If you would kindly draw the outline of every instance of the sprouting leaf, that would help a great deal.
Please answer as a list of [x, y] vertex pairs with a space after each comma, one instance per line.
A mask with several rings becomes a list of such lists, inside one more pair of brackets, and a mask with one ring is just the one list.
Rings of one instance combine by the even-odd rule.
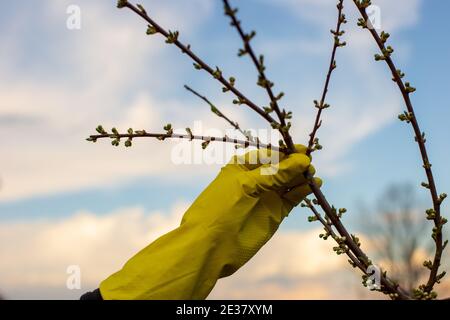
[[158, 33], [157, 29], [154, 27], [150, 25], [149, 25], [146, 32], [147, 35], [153, 35], [157, 33]]

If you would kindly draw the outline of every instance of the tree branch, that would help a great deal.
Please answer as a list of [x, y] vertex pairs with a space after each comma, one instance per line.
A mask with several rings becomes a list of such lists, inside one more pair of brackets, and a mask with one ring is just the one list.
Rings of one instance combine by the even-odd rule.
[[135, 6], [126, 0], [119, 0], [118, 4], [118, 8], [127, 8], [134, 12], [146, 21], [149, 25], [148, 33], [150, 34], [159, 33], [165, 37], [167, 43], [176, 45], [182, 52], [190, 57], [195, 63], [195, 68], [204, 70], [217, 80], [229, 91], [233, 92], [238, 99], [239, 100], [234, 101], [238, 104], [245, 104], [261, 116], [272, 125], [278, 124], [278, 122], [262, 109], [254, 103], [235, 87], [232, 80], [235, 80], [230, 77], [230, 82], [223, 77], [222, 72], [218, 67], [215, 70], [207, 64], [192, 51], [190, 45], [185, 45], [178, 40], [178, 32], [167, 31], [152, 19], [148, 15], [142, 6]]
[[[310, 139], [308, 145], [308, 154], [310, 154], [315, 150], [321, 149], [316, 135], [322, 123], [321, 117], [323, 110], [330, 106], [325, 104], [332, 73], [336, 67], [336, 53], [338, 48], [346, 45], [346, 43], [340, 41], [340, 37], [345, 33], [342, 29], [342, 25], [346, 23], [346, 19], [343, 13], [344, 5], [344, 0], [339, 0], [337, 6], [338, 14], [336, 30], [330, 30], [334, 36], [334, 42], [329, 67], [320, 102], [315, 101], [315, 105], [318, 110], [313, 129], [310, 135]], [[361, 249], [359, 244], [354, 241], [354, 237], [350, 234], [342, 223], [340, 217], [337, 215], [335, 207], [331, 206], [319, 188], [313, 183], [309, 184], [317, 200], [317, 202], [322, 208], [331, 223], [336, 229], [343, 240], [342, 243], [337, 242], [341, 246], [343, 242], [349, 249], [344, 251], [348, 254], [348, 250], [352, 251], [355, 258], [359, 261], [358, 265], [366, 276], [367, 274], [367, 269], [372, 263], [367, 256]], [[390, 294], [391, 298], [396, 299], [409, 299], [408, 293], [390, 280], [387, 276], [383, 274], [381, 281], [384, 290]], [[323, 224], [327, 230], [328, 224], [322, 219], [316, 219]], [[306, 206], [312, 209], [317, 218], [317, 212], [313, 206], [308, 205]], [[308, 177], [311, 182], [313, 181], [312, 177]], [[361, 269], [362, 265], [366, 269]]]
[[225, 12], [226, 15], [230, 17], [231, 21], [231, 25], [235, 27], [239, 34], [244, 44], [244, 48], [240, 52], [240, 56], [247, 54], [250, 56], [259, 74], [258, 85], [262, 87], [266, 90], [271, 102], [270, 104], [271, 110], [276, 112], [281, 125], [284, 129], [280, 131], [284, 138], [288, 148], [295, 151], [293, 140], [289, 133], [289, 127], [286, 123], [286, 117], [287, 113], [284, 109], [282, 112], [277, 102], [285, 95], [281, 92], [277, 98], [272, 91], [273, 83], [268, 80], [265, 74], [264, 57], [261, 55], [258, 59], [250, 43], [251, 39], [257, 34], [253, 31], [251, 34], [246, 34], [241, 27], [241, 22], [236, 18], [237, 9], [232, 9], [228, 0], [223, 0]]
[[[303, 206], [308, 208], [312, 211], [314, 215], [314, 219], [309, 218], [310, 221], [319, 221], [324, 227], [326, 234], [321, 234], [321, 238], [325, 240], [330, 236], [339, 244], [345, 243], [345, 241], [336, 234], [332, 227], [333, 225], [330, 221], [326, 221], [322, 216], [317, 210], [314, 205], [312, 201], [307, 198], [304, 201], [305, 204]], [[357, 267], [365, 274], [367, 274], [367, 268], [348, 250], [343, 249], [350, 259], [352, 266]]]
[[434, 286], [446, 273], [438, 274], [441, 261], [442, 254], [447, 242], [443, 243], [442, 229], [447, 220], [441, 216], [441, 204], [446, 197], [445, 193], [439, 196], [438, 194], [430, 162], [425, 144], [426, 142], [425, 135], [421, 130], [409, 95], [417, 89], [410, 86], [408, 82], [404, 83], [402, 79], [405, 75], [396, 67], [391, 57], [394, 50], [390, 46], [386, 46], [386, 42], [390, 35], [383, 31], [380, 36], [371, 24], [366, 8], [371, 5], [371, 0], [353, 0], [359, 11], [362, 17], [359, 22], [360, 26], [369, 30], [373, 38], [381, 51], [382, 55], [376, 55], [375, 58], [378, 62], [384, 60], [387, 64], [393, 76], [393, 80], [397, 85], [400, 91], [407, 109], [407, 112], [399, 116], [400, 120], [405, 121], [411, 124], [415, 135], [415, 139], [418, 144], [423, 163], [427, 179], [427, 183], [422, 184], [425, 188], [429, 189], [433, 205], [433, 209], [427, 211], [428, 219], [434, 222], [433, 234], [432, 236], [435, 243], [435, 253], [432, 264], [427, 266], [430, 268], [430, 274], [427, 283], [421, 286], [415, 293], [418, 298], [435, 298], [436, 294], [433, 291]]
[[[121, 139], [127, 139], [131, 142], [133, 139], [140, 138], [154, 138], [163, 141], [167, 139], [184, 139], [192, 141], [195, 140], [199, 140], [209, 144], [211, 142], [220, 142], [229, 143], [237, 145], [244, 147], [253, 147], [265, 149], [270, 149], [275, 151], [279, 151], [283, 152], [283, 150], [277, 147], [275, 147], [269, 144], [264, 144], [247, 140], [241, 140], [228, 137], [203, 136], [191, 134], [163, 133], [148, 133], [144, 131], [136, 131], [133, 133], [107, 133], [92, 135], [87, 139], [90, 142], [96, 142], [101, 139], [110, 139], [113, 141], [113, 145], [118, 146], [114, 141], [120, 142]], [[127, 147], [131, 147], [131, 144], [126, 145]]]
[[310, 133], [310, 137], [308, 145], [308, 154], [312, 153], [315, 145], [321, 148], [316, 137], [317, 132], [321, 126], [322, 122], [321, 118], [323, 110], [329, 107], [329, 105], [325, 103], [331, 78], [333, 71], [337, 68], [336, 61], [336, 57], [337, 49], [346, 45], [346, 42], [341, 42], [340, 37], [345, 33], [341, 29], [342, 25], [347, 22], [344, 14], [343, 13], [344, 6], [343, 4], [344, 0], [342, 0], [337, 4], [338, 14], [337, 24], [335, 30], [331, 30], [331, 32], [334, 36], [334, 42], [328, 70], [323, 90], [320, 101], [315, 101], [315, 107], [318, 109], [312, 132]]

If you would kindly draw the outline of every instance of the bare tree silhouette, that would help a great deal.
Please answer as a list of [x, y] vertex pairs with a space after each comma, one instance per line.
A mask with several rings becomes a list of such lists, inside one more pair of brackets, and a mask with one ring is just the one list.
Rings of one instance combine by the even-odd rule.
[[428, 224], [423, 216], [419, 201], [412, 185], [408, 184], [393, 184], [386, 189], [380, 197], [372, 210], [365, 209], [362, 225], [366, 234], [368, 234], [371, 247], [378, 259], [385, 269], [389, 269], [392, 277], [407, 289], [411, 290], [419, 285], [421, 281], [426, 274], [427, 269], [423, 266], [422, 259], [424, 254], [429, 255], [432, 253], [431, 241], [429, 241], [426, 232]]

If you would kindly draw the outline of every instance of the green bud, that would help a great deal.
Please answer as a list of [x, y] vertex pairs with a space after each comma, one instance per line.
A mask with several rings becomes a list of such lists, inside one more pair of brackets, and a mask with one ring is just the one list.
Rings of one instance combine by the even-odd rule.
[[211, 105], [211, 111], [218, 116], [222, 116], [221, 112], [213, 105]]
[[250, 42], [256, 35], [256, 31], [251, 31], [251, 33], [244, 35], [244, 41], [246, 42]]
[[365, 19], [361, 18], [359, 18], [358, 21], [357, 25], [365, 29], [366, 27], [367, 29], [367, 23]]
[[273, 83], [261, 76], [259, 76], [258, 80], [257, 85], [263, 88], [272, 88], [274, 84], [275, 83]]
[[285, 113], [285, 117], [284, 118], [289, 120], [292, 119], [293, 114], [290, 110], [289, 112]]
[[[343, 215], [344, 214], [348, 211], [347, 210], [346, 208], [340, 208], [338, 211], [338, 216], [340, 219]], [[322, 149], [317, 149], [320, 150]]]
[[274, 98], [278, 101], [281, 100], [284, 96], [285, 95], [284, 92], [280, 92], [278, 96]]
[[141, 4], [138, 4], [136, 5], [142, 13], [146, 15], [147, 13], [145, 9]]
[[128, 1], [126, 0], [118, 0], [117, 7], [118, 8], [120, 9], [126, 7], [126, 6], [128, 3]]
[[437, 274], [436, 281], [438, 284], [439, 284], [441, 280], [445, 277], [446, 273], [446, 271], [443, 271], [443, 272], [438, 275]]
[[387, 43], [386, 42], [390, 36], [390, 34], [385, 32], [386, 31], [382, 31], [380, 35], [380, 37], [383, 43]]
[[202, 144], [202, 149], [204, 150], [209, 146], [211, 141], [204, 141]]
[[433, 209], [428, 209], [427, 211], [426, 209], [427, 219], [427, 220], [431, 220], [435, 219], [436, 215], [436, 211]]
[[399, 120], [403, 121], [407, 121], [405, 122], [410, 123], [412, 120], [414, 116], [413, 115], [413, 114], [407, 111], [406, 111], [402, 114], [401, 114], [398, 116]]
[[178, 31], [172, 32], [173, 31], [169, 31], [169, 33], [167, 37], [166, 42], [168, 44], [172, 44], [176, 42], [177, 40], [178, 42], [179, 33]]
[[375, 61], [379, 61], [386, 60], [386, 57], [379, 54], [375, 54]]
[[388, 56], [390, 56], [394, 51], [394, 50], [391, 46], [387, 46], [383, 51], [384, 54]]
[[[405, 77], [405, 73], [403, 73], [399, 68], [398, 70], [397, 68], [396, 73], [401, 79]], [[395, 77], [395, 76], [391, 79], [395, 82], [397, 81]]]
[[238, 53], [238, 57], [242, 57], [248, 53], [248, 51], [244, 49], [239, 49]]
[[275, 129], [280, 129], [281, 127], [281, 125], [275, 122], [272, 122], [271, 125], [272, 128]]
[[426, 267], [426, 268], [431, 270], [433, 265], [432, 261], [428, 260], [427, 260], [423, 262], [423, 266]]
[[157, 33], [158, 33], [157, 29], [154, 27], [150, 25], [149, 25], [146, 32], [147, 35], [153, 35]]
[[104, 135], [108, 133], [104, 130], [104, 129], [102, 125], [99, 125], [96, 129], [96, 131], [100, 134]]
[[264, 108], [263, 106], [263, 111], [264, 109], [265, 113], [269, 114], [273, 112], [274, 110], [270, 107], [265, 106]]
[[244, 99], [240, 98], [233, 100], [233, 104], [240, 105], [245, 104], [246, 102]]
[[416, 91], [416, 88], [412, 87], [409, 82], [406, 82], [405, 85], [405, 89], [407, 93], [412, 93]]
[[194, 137], [194, 136], [191, 129], [189, 128], [187, 128], [185, 129], [188, 134], [190, 137], [190, 141], [192, 141]]
[[356, 1], [356, 3], [359, 9], [364, 9], [368, 8], [371, 4], [371, 0], [360, 0]]
[[217, 79], [221, 79], [222, 77], [222, 71], [218, 68], [220, 67], [216, 67], [216, 69], [213, 73], [214, 78]]

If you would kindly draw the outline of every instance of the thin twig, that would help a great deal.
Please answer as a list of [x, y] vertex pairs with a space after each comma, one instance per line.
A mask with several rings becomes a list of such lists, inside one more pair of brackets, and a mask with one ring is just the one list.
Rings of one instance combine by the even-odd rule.
[[91, 135], [87, 141], [94, 142], [101, 139], [125, 139], [148, 138], [153, 138], [157, 139], [161, 141], [168, 139], [184, 139], [192, 141], [193, 140], [198, 140], [206, 142], [220, 142], [229, 143], [245, 147], [250, 147], [250, 146], [263, 149], [270, 149], [276, 151], [284, 151], [279, 148], [273, 146], [269, 144], [264, 144], [250, 141], [246, 140], [242, 140], [231, 138], [226, 136], [224, 137], [206, 136], [183, 134], [171, 133], [173, 134], [163, 133], [148, 133], [144, 131], [140, 133], [126, 134], [103, 134]]
[[207, 97], [202, 95], [187, 85], [184, 85], [185, 89], [192, 93], [199, 98], [205, 102], [211, 107], [211, 111], [219, 117], [224, 119], [227, 122], [236, 130], [240, 132], [244, 137], [248, 138], [248, 136], [245, 131], [241, 129], [240, 124], [234, 121], [233, 121], [227, 116], [210, 101]]
[[334, 42], [328, 70], [323, 90], [320, 101], [316, 104], [316, 108], [318, 109], [312, 132], [310, 133], [310, 137], [308, 145], [308, 153], [310, 154], [313, 150], [315, 142], [317, 132], [323, 123], [321, 118], [323, 110], [327, 108], [327, 105], [325, 104], [329, 86], [331, 78], [333, 71], [337, 68], [336, 61], [336, 57], [337, 49], [346, 43], [341, 43], [339, 38], [342, 34], [341, 26], [346, 23], [345, 16], [343, 12], [344, 5], [342, 0], [337, 4], [338, 12], [338, 16], [336, 29], [332, 31], [334, 35]]
[[179, 48], [182, 52], [190, 57], [199, 67], [207, 72], [220, 82], [227, 90], [233, 92], [238, 99], [240, 103], [247, 105], [271, 124], [277, 124], [278, 122], [262, 109], [248, 98], [246, 96], [227, 80], [223, 77], [222, 73], [218, 68], [215, 70], [206, 63], [193, 52], [190, 45], [185, 45], [178, 40], [178, 37], [173, 37], [170, 32], [167, 31], [152, 19], [148, 16], [147, 12], [125, 0], [119, 3], [119, 8], [126, 7], [134, 12], [142, 18], [153, 28], [167, 39], [172, 38], [170, 42]]
[[[319, 204], [326, 214], [340, 235], [340, 236], [345, 238], [345, 242], [348, 247], [363, 264], [367, 268], [372, 264], [368, 257], [362, 250], [353, 240], [350, 234], [342, 223], [339, 217], [333, 211], [333, 209], [319, 188], [313, 183], [308, 183], [313, 192]], [[384, 290], [390, 293], [398, 294], [398, 298], [407, 300], [411, 298], [408, 293], [388, 278], [383, 276], [381, 279], [382, 286], [384, 287]]]
[[[346, 237], [341, 238], [335, 233], [332, 227], [333, 223], [330, 221], [326, 221], [317, 210], [314, 205], [309, 199], [305, 199], [306, 207], [310, 208], [317, 220], [321, 222], [327, 234], [333, 238], [338, 244], [347, 243], [345, 238]], [[383, 273], [381, 276], [381, 283], [384, 288], [390, 288], [390, 295], [394, 300], [399, 298], [409, 300], [410, 298], [406, 291], [402, 289], [395, 283], [391, 280]], [[361, 257], [358, 258], [353, 252], [349, 250], [345, 250], [346, 255], [349, 257], [349, 261], [353, 267], [359, 268], [362, 273], [368, 277], [372, 275], [368, 273], [368, 265], [362, 261]], [[345, 239], [344, 241], [341, 240]]]
[[[303, 201], [306, 203], [306, 207], [308, 207], [313, 213], [317, 221], [318, 221], [323, 225], [326, 232], [327, 232], [336, 242], [339, 236], [338, 236], [333, 229], [331, 223], [327, 222], [317, 210], [312, 202], [312, 201], [307, 198]], [[345, 252], [350, 259], [352, 263], [355, 267], [357, 267], [365, 274], [367, 274], [367, 268], [348, 250]]]
[[[251, 34], [246, 34], [243, 30], [241, 26], [241, 21], [238, 20], [236, 16], [236, 11], [230, 5], [228, 0], [223, 0], [225, 10], [225, 14], [229, 16], [231, 20], [231, 25], [235, 27], [239, 34], [244, 44], [244, 53], [249, 54], [259, 74], [259, 85], [265, 88], [270, 99], [271, 103], [271, 107], [277, 115], [280, 122], [281, 126], [286, 128], [286, 120], [285, 122], [286, 111], [282, 112], [278, 104], [278, 99], [275, 95], [272, 90], [272, 84], [267, 78], [265, 72], [265, 66], [263, 65], [262, 58], [258, 59], [250, 43], [252, 36]], [[287, 147], [292, 150], [296, 150], [292, 138], [289, 134], [289, 128], [285, 131], [280, 131], [286, 141]]]

